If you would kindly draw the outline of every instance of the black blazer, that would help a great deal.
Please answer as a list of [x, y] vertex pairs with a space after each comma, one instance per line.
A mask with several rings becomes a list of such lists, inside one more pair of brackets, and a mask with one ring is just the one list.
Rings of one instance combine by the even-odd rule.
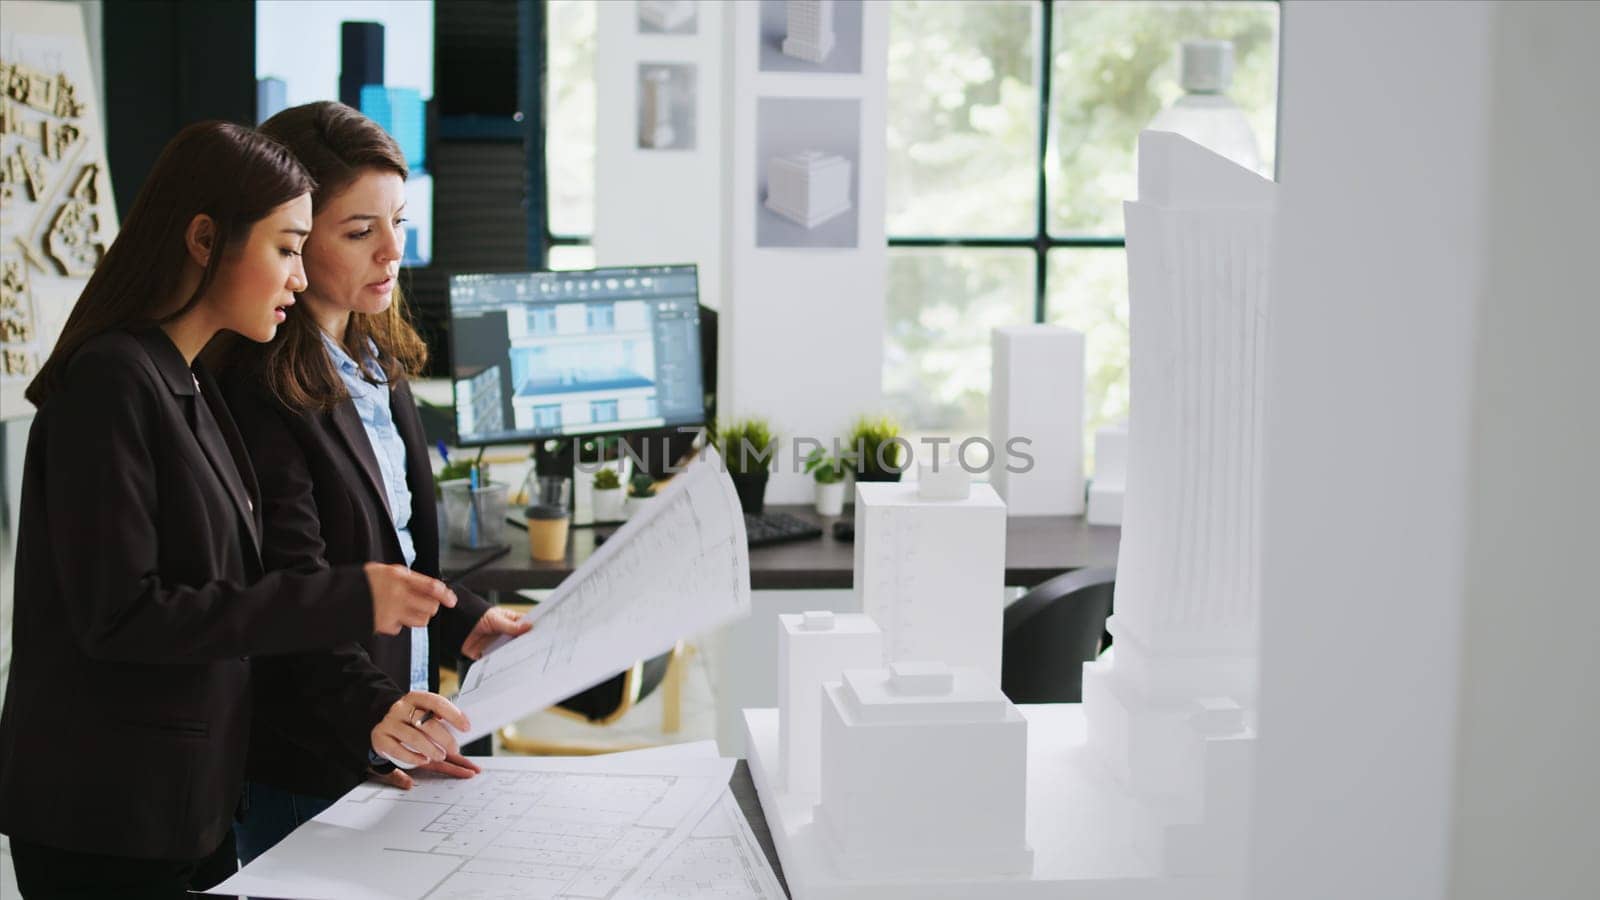
[[[262, 373], [265, 347], [242, 345], [222, 378], [224, 394], [259, 471], [264, 519], [263, 559], [267, 568], [313, 571], [335, 565], [377, 562], [404, 564], [376, 456], [352, 401], [347, 398], [330, 410], [293, 411], [272, 396]], [[300, 793], [336, 798], [365, 779], [371, 730], [409, 685], [411, 638], [409, 628], [394, 636], [370, 634], [340, 650], [253, 660], [257, 677], [255, 735], [250, 752], [249, 778]], [[439, 577], [439, 539], [432, 473], [420, 417], [406, 381], [391, 386], [391, 413], [406, 449], [406, 475], [411, 494], [410, 529], [416, 552], [413, 570]], [[437, 690], [437, 664], [454, 661], [465, 638], [490, 604], [459, 587], [455, 609], [441, 607], [429, 627], [429, 689]]]
[[213, 380], [201, 367], [192, 371], [162, 330], [150, 329], [96, 336], [73, 356], [61, 387], [44, 403], [31, 426], [24, 466], [16, 568], [13, 663], [0, 720], [0, 832], [41, 844], [79, 852], [177, 860], [201, 858], [220, 845], [233, 817], [242, 784], [250, 717], [250, 653], [298, 651], [357, 639], [373, 630], [371, 594], [361, 569], [263, 574], [256, 484], [241, 442]]

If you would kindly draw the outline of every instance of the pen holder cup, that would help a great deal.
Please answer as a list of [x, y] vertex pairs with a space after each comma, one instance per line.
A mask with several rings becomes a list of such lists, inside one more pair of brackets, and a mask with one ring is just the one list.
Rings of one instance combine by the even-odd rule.
[[457, 548], [476, 549], [505, 546], [504, 534], [509, 497], [509, 486], [503, 483], [491, 482], [473, 491], [467, 478], [441, 482], [440, 487], [443, 496], [449, 543]]

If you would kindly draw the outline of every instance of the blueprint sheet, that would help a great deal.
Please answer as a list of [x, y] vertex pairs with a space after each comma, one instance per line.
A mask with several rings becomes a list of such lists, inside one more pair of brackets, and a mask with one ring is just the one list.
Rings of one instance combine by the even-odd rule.
[[[647, 900], [693, 897], [737, 898], [741, 900], [783, 900], [786, 896], [758, 841], [730, 789], [725, 789], [688, 837], [665, 856], [636, 895]], [[716, 758], [718, 751], [713, 740], [665, 746], [590, 758], [593, 765], [633, 764], [646, 760]]]
[[670, 898], [735, 898], [742, 900], [783, 900], [785, 895], [765, 855], [732, 793], [726, 789], [688, 837], [666, 854], [638, 891], [629, 895], [647, 900], [666, 900]]
[[319, 900], [497, 900], [501, 898], [581, 898], [676, 897], [684, 889], [725, 896], [764, 897], [760, 873], [766, 863], [755, 847], [756, 871], [748, 871], [746, 853], [733, 853], [744, 838], [722, 808], [733, 760], [687, 758], [596, 761], [586, 759], [495, 757], [477, 759], [484, 771], [465, 780], [423, 774], [410, 792], [371, 783], [360, 786], [218, 887], [212, 893]]
[[470, 668], [454, 701], [471, 720], [472, 729], [460, 739], [473, 740], [601, 682], [641, 660], [668, 651], [676, 642], [748, 614], [750, 607], [749, 566], [743, 515], [733, 486], [715, 450], [710, 449], [670, 481], [655, 499], [623, 525], [581, 566], [526, 617], [535, 628], [515, 639], [503, 639]]

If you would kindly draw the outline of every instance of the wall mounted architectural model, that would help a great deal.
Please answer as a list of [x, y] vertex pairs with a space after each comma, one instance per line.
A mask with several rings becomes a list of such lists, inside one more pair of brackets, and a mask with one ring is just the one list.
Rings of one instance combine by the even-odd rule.
[[1141, 821], [1141, 850], [1168, 875], [1242, 875], [1254, 744], [1258, 631], [1264, 365], [1275, 185], [1184, 138], [1147, 130], [1139, 144], [1140, 200], [1126, 204], [1133, 359], [1128, 477], [1114, 616], [1108, 626], [1115, 639], [1114, 660], [1085, 666], [1083, 698], [1090, 748], [1126, 790]]
[[870, 617], [858, 614], [837, 614], [827, 611], [809, 611], [801, 615], [779, 615], [779, 693], [780, 767], [787, 792], [812, 795], [818, 791], [820, 766], [820, 716], [823, 683], [839, 681], [846, 669], [880, 668], [884, 661], [882, 633]]
[[637, 11], [640, 32], [677, 33], [686, 33], [693, 30], [689, 27], [696, 17], [696, 8], [694, 0], [638, 0]]
[[81, 10], [71, 4], [7, 2], [0, 31], [0, 159], [0, 369], [0, 416], [19, 416], [32, 411], [22, 392], [55, 340], [84, 283], [114, 237], [116, 222], [103, 163], [104, 151], [90, 85], [91, 73]]
[[993, 329], [992, 338], [992, 383], [990, 409], [990, 439], [998, 449], [1017, 439], [1027, 440], [1024, 450], [1034, 460], [1028, 471], [1012, 472], [1006, 465], [993, 466], [989, 480], [1006, 503], [1010, 515], [1080, 515], [1084, 512], [1083, 441], [1083, 413], [1085, 373], [1085, 339], [1083, 333], [1059, 326], [1036, 324]]
[[850, 210], [852, 164], [843, 157], [809, 150], [768, 160], [766, 208], [806, 228], [814, 228]]
[[675, 135], [671, 122], [671, 74], [667, 69], [651, 68], [642, 71], [640, 80], [642, 119], [639, 139], [641, 147], [661, 149], [673, 146]]
[[786, 7], [787, 34], [782, 45], [782, 51], [785, 55], [815, 63], [823, 63], [833, 51], [835, 41], [833, 0], [788, 0]]
[[917, 485], [898, 483], [868, 483], [856, 485], [855, 591], [863, 611], [884, 631], [886, 656], [890, 662], [932, 660], [978, 669], [996, 684], [1000, 683], [1005, 567], [1006, 507], [990, 485], [975, 484], [963, 500], [928, 500], [921, 497]]
[[1027, 766], [1027, 722], [986, 675], [975, 668], [904, 662], [885, 669], [847, 670], [841, 682], [828, 685], [822, 712], [822, 784], [814, 823], [838, 868], [849, 876], [941, 874], [956, 875], [1025, 875], [1032, 870], [1033, 855], [1026, 840]]

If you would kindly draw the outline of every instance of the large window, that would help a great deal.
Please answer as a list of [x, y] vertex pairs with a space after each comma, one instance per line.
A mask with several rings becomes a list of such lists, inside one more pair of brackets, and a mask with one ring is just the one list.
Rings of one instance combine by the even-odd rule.
[[992, 0], [988, 2], [894, 0], [890, 12], [887, 225], [889, 237], [889, 298], [884, 377], [886, 404], [914, 433], [979, 434], [987, 432], [991, 327], [1037, 321], [1068, 325], [1086, 334], [1088, 431], [1126, 416], [1129, 402], [1127, 284], [1121, 201], [1135, 196], [1134, 163], [1137, 134], [1180, 94], [1178, 47], [1186, 39], [1221, 38], [1234, 44], [1235, 76], [1229, 94], [1250, 120], [1268, 174], [1274, 157], [1278, 13], [1276, 2], [1137, 2], [1133, 0]]
[[[1089, 431], [1126, 415], [1129, 401], [1127, 284], [1121, 202], [1135, 196], [1134, 159], [1137, 134], [1181, 94], [1178, 45], [1195, 38], [1221, 38], [1234, 45], [1235, 73], [1229, 96], [1246, 112], [1269, 174], [1274, 154], [1279, 9], [1276, 2], [1147, 2], [1143, 0], [891, 0], [888, 64], [887, 153], [888, 311], [883, 382], [887, 408], [914, 433], [981, 434], [987, 432], [991, 328], [1009, 324], [1051, 321], [1087, 334]], [[592, 266], [596, 14], [593, 0], [546, 0], [547, 252], [552, 269]]]

